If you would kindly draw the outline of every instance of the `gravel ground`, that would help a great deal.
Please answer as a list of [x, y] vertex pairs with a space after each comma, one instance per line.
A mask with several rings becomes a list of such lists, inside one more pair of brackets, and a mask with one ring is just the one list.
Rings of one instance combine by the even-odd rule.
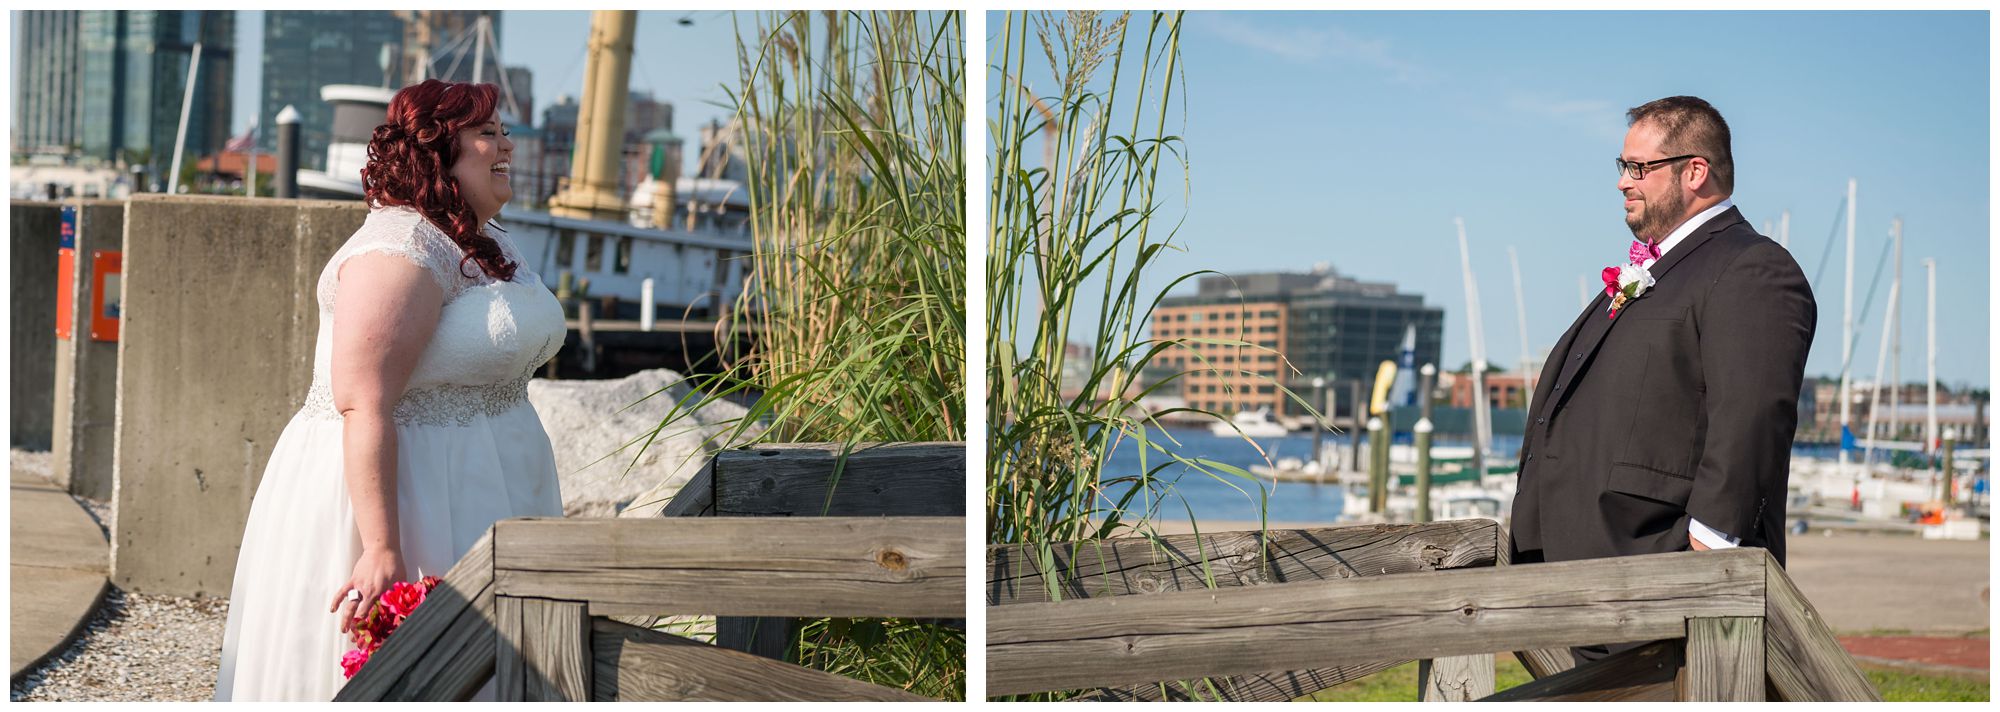
[[106, 604], [87, 625], [87, 631], [69, 649], [30, 672], [12, 686], [11, 701], [207, 701], [213, 696], [228, 601], [220, 599], [195, 599], [128, 593], [114, 587], [107, 595]]

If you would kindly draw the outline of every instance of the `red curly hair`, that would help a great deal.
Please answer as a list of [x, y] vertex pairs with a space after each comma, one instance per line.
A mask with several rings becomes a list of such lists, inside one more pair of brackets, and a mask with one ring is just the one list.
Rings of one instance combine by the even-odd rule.
[[461, 130], [485, 122], [495, 115], [500, 90], [493, 84], [453, 83], [430, 79], [398, 91], [388, 105], [386, 122], [375, 129], [367, 150], [369, 161], [361, 175], [366, 198], [372, 206], [411, 206], [452, 239], [464, 253], [459, 272], [465, 276], [464, 261], [474, 261], [484, 273], [500, 281], [511, 281], [519, 264], [507, 259], [496, 239], [482, 233], [479, 219], [462, 195], [450, 170], [457, 157], [456, 137]]

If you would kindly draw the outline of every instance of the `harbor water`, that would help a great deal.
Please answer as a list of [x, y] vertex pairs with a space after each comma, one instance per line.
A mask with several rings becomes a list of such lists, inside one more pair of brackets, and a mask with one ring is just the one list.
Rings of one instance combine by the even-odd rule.
[[[1338, 485], [1239, 476], [1213, 469], [1206, 473], [1174, 462], [1155, 473], [1154, 498], [1142, 493], [1134, 497], [1128, 509], [1134, 513], [1149, 508], [1159, 520], [1176, 521], [1195, 520], [1258, 522], [1260, 501], [1266, 507], [1264, 520], [1271, 522], [1332, 524], [1339, 521], [1344, 505], [1344, 490]], [[1148, 439], [1184, 458], [1215, 461], [1244, 470], [1285, 458], [1310, 459], [1314, 438], [1310, 433], [1294, 432], [1281, 437], [1256, 438], [1254, 446], [1239, 435], [1215, 435], [1205, 428], [1148, 429]], [[1140, 444], [1129, 437], [1114, 448], [1102, 476], [1106, 482], [1142, 473]], [[1495, 434], [1493, 459], [1511, 459], [1518, 455], [1521, 436]], [[1145, 452], [1145, 469], [1157, 468], [1171, 460], [1157, 451]], [[1330, 434], [1323, 438], [1326, 447], [1351, 448], [1348, 436]], [[1135, 486], [1128, 483], [1111, 484], [1104, 493], [1114, 501]], [[1436, 447], [1470, 446], [1470, 439], [1443, 437], [1435, 442]]]

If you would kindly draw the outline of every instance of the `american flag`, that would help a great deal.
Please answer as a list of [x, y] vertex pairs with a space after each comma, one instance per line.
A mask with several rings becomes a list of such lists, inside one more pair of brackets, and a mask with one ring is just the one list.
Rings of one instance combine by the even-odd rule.
[[231, 138], [225, 143], [224, 152], [245, 153], [251, 150], [254, 144], [257, 127], [254, 123], [243, 135]]

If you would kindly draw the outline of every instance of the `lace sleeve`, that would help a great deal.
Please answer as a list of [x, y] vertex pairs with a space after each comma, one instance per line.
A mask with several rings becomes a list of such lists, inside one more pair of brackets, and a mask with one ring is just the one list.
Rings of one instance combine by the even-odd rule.
[[430, 273], [439, 286], [447, 304], [470, 282], [459, 274], [459, 264], [462, 253], [452, 241], [413, 211], [382, 210], [372, 214], [362, 228], [339, 249], [323, 271], [318, 285], [319, 301], [323, 309], [332, 309], [337, 290], [340, 271], [345, 262], [360, 254], [385, 253], [403, 258]]

